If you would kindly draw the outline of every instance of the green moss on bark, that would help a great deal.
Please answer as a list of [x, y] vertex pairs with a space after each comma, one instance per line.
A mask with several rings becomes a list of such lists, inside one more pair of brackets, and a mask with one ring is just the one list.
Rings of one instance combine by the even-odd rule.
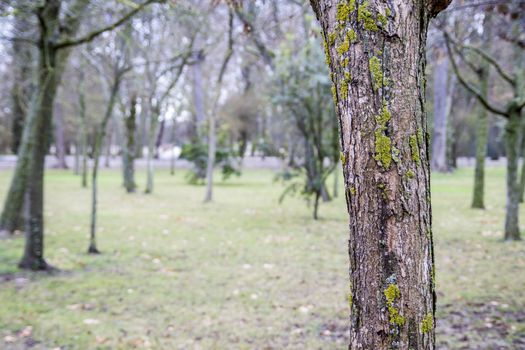
[[351, 0], [347, 3], [340, 3], [337, 5], [337, 9], [336, 18], [338, 21], [343, 21], [343, 22], [348, 20], [350, 15], [355, 9], [355, 0]]
[[375, 91], [379, 90], [382, 87], [383, 83], [383, 73], [380, 60], [376, 57], [374, 56], [369, 59], [369, 67], [372, 78], [373, 87]]
[[420, 160], [419, 149], [417, 136], [415, 135], [411, 135], [409, 138], [409, 142], [412, 156], [412, 160], [416, 163], [419, 164]]
[[370, 11], [368, 7], [369, 5], [368, 1], [364, 1], [358, 8], [358, 22], [362, 22], [365, 29], [371, 31], [375, 32], [379, 29], [376, 23], [376, 20]]
[[390, 318], [389, 319], [390, 324], [398, 326], [403, 326], [405, 323], [405, 318], [400, 314], [398, 309], [394, 305], [395, 301], [401, 297], [400, 290], [396, 284], [390, 284], [384, 291], [384, 293], [386, 300]]
[[423, 319], [421, 323], [421, 327], [422, 333], [428, 333], [432, 331], [434, 323], [433, 322], [433, 316], [431, 313], [427, 313]]

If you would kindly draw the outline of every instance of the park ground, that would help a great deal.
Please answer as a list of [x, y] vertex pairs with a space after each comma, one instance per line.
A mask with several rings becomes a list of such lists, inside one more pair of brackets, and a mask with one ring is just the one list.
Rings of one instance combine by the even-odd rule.
[[[69, 171], [49, 170], [46, 175], [46, 258], [61, 271], [50, 274], [20, 272], [15, 268], [23, 248], [22, 236], [0, 241], [0, 349], [346, 349], [348, 308], [347, 212], [342, 196], [320, 207], [320, 221], [311, 220], [311, 211], [301, 198], [288, 198], [281, 204], [277, 203], [284, 186], [274, 182], [272, 171], [252, 170], [226, 182], [217, 181], [214, 203], [203, 204], [204, 187], [187, 185], [182, 170], [173, 177], [165, 170], [157, 172], [155, 194], [125, 194], [122, 188], [120, 170], [104, 170], [100, 176], [100, 195], [98, 245], [103, 255], [87, 256], [90, 190], [80, 188], [80, 179]], [[472, 168], [462, 168], [451, 175], [432, 175], [432, 198], [438, 293], [437, 334], [438, 349], [525, 349], [525, 242], [502, 242], [504, 210], [504, 168], [487, 168], [486, 210], [469, 209], [472, 186]], [[0, 198], [5, 195], [11, 172], [0, 171]], [[138, 174], [138, 184], [145, 184], [143, 172]], [[522, 226], [525, 221], [522, 208]]]

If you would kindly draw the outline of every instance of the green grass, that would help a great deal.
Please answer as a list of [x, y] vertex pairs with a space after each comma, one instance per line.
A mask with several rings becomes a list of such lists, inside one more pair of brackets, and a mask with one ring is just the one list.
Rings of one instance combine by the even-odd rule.
[[[171, 349], [346, 349], [348, 304], [347, 215], [343, 197], [322, 205], [320, 211], [321, 221], [311, 220], [311, 211], [300, 198], [288, 198], [279, 206], [278, 199], [284, 187], [272, 181], [274, 175], [268, 171], [249, 171], [239, 178], [216, 185], [214, 203], [203, 204], [204, 186], [188, 186], [181, 171], [174, 178], [164, 171], [157, 172], [154, 195], [123, 193], [120, 171], [103, 171], [100, 176], [100, 192], [98, 245], [103, 255], [87, 256], [90, 190], [80, 188], [80, 179], [69, 172], [49, 170], [46, 179], [46, 259], [63, 271], [53, 275], [20, 272], [15, 268], [24, 246], [22, 237], [0, 241], [0, 291], [0, 348], [22, 349], [36, 343], [35, 349], [121, 349], [138, 348]], [[486, 197], [488, 210], [470, 210], [472, 169], [463, 169], [451, 175], [434, 175], [432, 196], [439, 306], [438, 315], [438, 342], [441, 348], [480, 348], [497, 340], [510, 349], [525, 336], [525, 327], [518, 321], [525, 303], [525, 242], [505, 243], [501, 242], [504, 210], [504, 170], [488, 169]], [[11, 174], [3, 171], [0, 175], [0, 194], [4, 196]], [[138, 184], [145, 184], [144, 175], [139, 173]], [[469, 332], [466, 341], [463, 332]]]

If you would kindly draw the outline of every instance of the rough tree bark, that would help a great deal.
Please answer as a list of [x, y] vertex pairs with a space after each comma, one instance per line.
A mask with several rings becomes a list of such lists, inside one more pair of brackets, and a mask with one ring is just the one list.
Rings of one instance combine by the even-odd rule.
[[518, 174], [518, 165], [519, 153], [521, 142], [521, 130], [520, 115], [515, 109], [509, 116], [505, 129], [505, 141], [507, 161], [507, 173], [506, 177], [507, 185], [507, 197], [505, 223], [505, 240], [520, 240], [519, 219], [519, 197]]
[[136, 125], [136, 106], [137, 98], [134, 94], [131, 99], [131, 106], [129, 116], [125, 120], [125, 145], [123, 155], [123, 160], [124, 186], [127, 192], [131, 193], [135, 192], [136, 186], [134, 178], [134, 165], [135, 147]]
[[435, 56], [434, 79], [434, 87], [433, 91], [434, 95], [434, 126], [432, 142], [432, 147], [431, 166], [432, 170], [443, 173], [449, 170], [446, 156], [447, 144], [447, 111], [448, 89], [448, 74], [449, 60], [445, 48], [440, 45], [436, 48]]
[[349, 299], [351, 306], [350, 349], [434, 349], [434, 333], [435, 291], [431, 219], [428, 144], [425, 109], [425, 86], [424, 79], [426, 34], [429, 20], [448, 5], [449, 1], [413, 0], [394, 0], [387, 3], [381, 1], [311, 0], [311, 4], [321, 24], [331, 76], [334, 83], [334, 95], [339, 119], [345, 187], [350, 223], [350, 236], [349, 245], [351, 292]]
[[[484, 178], [485, 160], [487, 153], [488, 131], [489, 122], [488, 121], [488, 113], [487, 109], [480, 105], [478, 115], [478, 121], [476, 127], [476, 158], [474, 180], [474, 186], [472, 204], [472, 208], [484, 209]], [[487, 61], [483, 61], [478, 72], [478, 76], [480, 83], [480, 92], [487, 100], [489, 89], [489, 85], [490, 65]], [[490, 13], [486, 11], [485, 16], [483, 30], [482, 49], [487, 52], [490, 52], [492, 36], [491, 33], [492, 26]]]

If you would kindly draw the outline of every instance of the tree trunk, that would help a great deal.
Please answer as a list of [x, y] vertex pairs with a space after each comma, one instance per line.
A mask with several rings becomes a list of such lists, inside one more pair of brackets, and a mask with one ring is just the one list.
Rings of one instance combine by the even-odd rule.
[[430, 174], [428, 154], [428, 137], [426, 129], [424, 78], [426, 33], [429, 19], [448, 5], [448, 1], [366, 1], [358, 5], [353, 1], [348, 1], [312, 0], [312, 5], [322, 26], [327, 55], [327, 61], [331, 69], [340, 128], [347, 206], [350, 219], [350, 236], [349, 245], [351, 290], [350, 349], [434, 349], [435, 335], [434, 327], [435, 295], [430, 196]]
[[158, 107], [154, 106], [150, 113], [150, 123], [148, 133], [148, 142], [147, 165], [147, 182], [145, 192], [146, 194], [150, 194], [153, 192], [154, 180], [154, 163], [155, 143], [156, 139], [155, 138], [157, 131], [158, 120], [160, 113]]
[[[11, 125], [12, 137], [11, 150], [13, 154], [17, 154], [20, 146], [23, 133], [25, 116], [29, 106], [32, 90], [31, 61], [32, 63], [31, 47], [25, 43], [16, 42], [13, 42], [14, 74], [13, 84], [11, 90], [12, 114], [12, 121]], [[22, 16], [17, 16], [15, 20], [15, 29], [17, 34], [25, 33], [30, 26], [28, 21]]]
[[129, 117], [125, 119], [125, 145], [123, 153], [123, 160], [124, 186], [127, 192], [131, 193], [135, 192], [136, 186], [134, 178], [134, 165], [136, 126], [136, 96], [134, 95], [131, 100], [131, 105]]
[[518, 111], [512, 111], [510, 112], [505, 131], [506, 131], [505, 139], [507, 160], [507, 197], [506, 206], [505, 229], [504, 236], [505, 240], [520, 240], [519, 221], [519, 195], [517, 177], [518, 179], [518, 167], [519, 151], [521, 143], [521, 132], [520, 117]]
[[105, 148], [104, 167], [109, 168], [110, 168], [111, 164], [111, 146], [113, 142], [113, 129], [111, 124], [109, 132], [106, 137], [105, 140]]
[[154, 155], [155, 159], [159, 159], [159, 149], [162, 144], [166, 120], [164, 119], [163, 118], [160, 122], [156, 139], [154, 150]]
[[120, 83], [121, 75], [117, 73], [114, 79], [104, 117], [96, 133], [93, 147], [93, 160], [94, 158], [92, 173], [92, 192], [90, 238], [88, 250], [88, 254], [98, 254], [100, 253], [97, 248], [96, 239], [97, 205], [98, 198], [97, 180], [100, 156], [102, 143], [106, 135], [106, 131], [107, 125], [112, 115], [114, 106]]
[[522, 162], [520, 178], [519, 187], [519, 203], [523, 203], [524, 202], [525, 180], [525, 123], [522, 119], [521, 124], [522, 124], [521, 129], [522, 136], [521, 143], [521, 152]]
[[438, 47], [437, 49], [434, 72], [434, 127], [432, 143], [432, 151], [431, 164], [432, 170], [443, 173], [449, 171], [446, 156], [447, 144], [447, 111], [448, 89], [448, 71], [449, 59], [444, 47]]
[[[57, 52], [46, 44], [42, 43], [39, 51], [38, 76], [38, 84], [32, 102], [32, 110], [29, 116], [29, 120], [24, 133], [24, 139], [21, 147], [20, 158], [17, 163], [17, 171], [14, 176], [17, 177], [19, 164], [23, 179], [17, 179], [25, 187], [27, 204], [26, 215], [26, 237], [24, 253], [18, 266], [23, 269], [38, 270], [45, 270], [49, 267], [44, 258], [44, 223], [43, 219], [44, 181], [43, 177], [45, 164], [45, 157], [47, 149], [49, 132], [52, 126], [53, 104], [57, 89], [59, 73], [56, 68], [64, 65], [57, 63]], [[47, 40], [47, 33], [43, 31], [42, 42]], [[18, 193], [23, 196], [24, 188]], [[22, 207], [22, 200], [16, 204]]]
[[77, 133], [75, 141], [75, 146], [74, 163], [74, 167], [73, 169], [74, 175], [80, 175], [81, 171], [80, 170], [80, 152], [79, 154], [81, 141], [80, 139], [80, 135], [81, 134]]
[[[478, 122], [476, 126], [476, 158], [474, 180], [474, 187], [472, 204], [472, 208], [484, 209], [484, 177], [485, 159], [487, 155], [488, 129], [489, 125], [488, 118], [488, 112], [486, 108], [480, 105], [478, 115]], [[484, 98], [488, 99], [490, 67], [490, 64], [484, 60], [482, 61], [478, 77], [480, 81], [480, 91]], [[492, 26], [490, 13], [486, 11], [484, 22], [484, 30], [482, 44], [482, 50], [486, 52], [490, 52], [491, 44], [491, 34]]]

